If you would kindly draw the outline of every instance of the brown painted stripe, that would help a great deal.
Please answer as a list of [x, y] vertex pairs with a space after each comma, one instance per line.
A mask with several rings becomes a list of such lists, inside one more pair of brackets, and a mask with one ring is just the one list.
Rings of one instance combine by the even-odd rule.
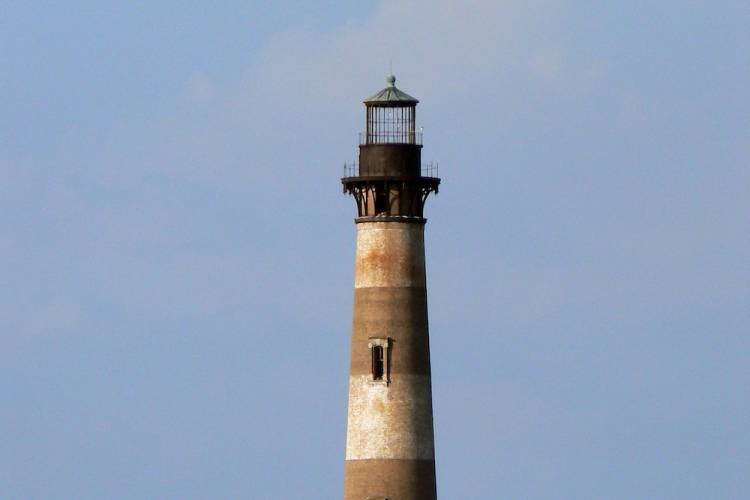
[[356, 289], [354, 295], [354, 304], [351, 355], [351, 375], [367, 374], [371, 372], [371, 355], [368, 343], [369, 337], [388, 337], [392, 339], [391, 356], [391, 375], [404, 374], [430, 374], [430, 367], [426, 289], [422, 287], [378, 287]]
[[346, 460], [345, 465], [345, 483], [344, 500], [366, 500], [372, 497], [385, 497], [391, 500], [435, 500], [437, 496], [436, 491], [435, 468], [434, 460], [379, 460]]

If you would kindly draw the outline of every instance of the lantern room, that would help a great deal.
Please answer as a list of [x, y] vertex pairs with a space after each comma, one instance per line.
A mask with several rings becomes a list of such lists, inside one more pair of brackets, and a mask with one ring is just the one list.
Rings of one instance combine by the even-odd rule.
[[363, 101], [366, 106], [366, 129], [360, 140], [360, 145], [381, 144], [421, 144], [421, 133], [417, 132], [415, 124], [416, 104], [420, 101], [395, 87], [395, 76], [391, 75], [386, 78], [387, 87]]

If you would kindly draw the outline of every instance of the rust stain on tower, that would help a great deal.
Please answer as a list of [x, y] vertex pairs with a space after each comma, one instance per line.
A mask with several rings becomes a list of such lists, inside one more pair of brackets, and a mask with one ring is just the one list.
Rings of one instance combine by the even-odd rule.
[[345, 472], [344, 500], [431, 500], [436, 498], [435, 462], [424, 246], [424, 205], [428, 195], [438, 190], [440, 180], [432, 166], [423, 167], [421, 161], [422, 137], [416, 126], [416, 99], [397, 89], [394, 76], [388, 76], [387, 87], [364, 101], [366, 109], [366, 128], [360, 139], [359, 163], [345, 166], [344, 192], [353, 195], [357, 206], [357, 238]]

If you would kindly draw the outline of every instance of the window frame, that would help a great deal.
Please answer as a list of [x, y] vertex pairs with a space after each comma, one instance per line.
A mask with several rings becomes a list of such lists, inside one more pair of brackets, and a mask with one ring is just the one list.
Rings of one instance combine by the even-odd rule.
[[[388, 337], [370, 337], [368, 340], [368, 348], [370, 351], [371, 366], [370, 375], [370, 382], [374, 384], [380, 384], [389, 385], [391, 381], [390, 373], [391, 371], [391, 357], [392, 339]], [[382, 374], [381, 378], [375, 378], [375, 359], [376, 347], [382, 349]]]

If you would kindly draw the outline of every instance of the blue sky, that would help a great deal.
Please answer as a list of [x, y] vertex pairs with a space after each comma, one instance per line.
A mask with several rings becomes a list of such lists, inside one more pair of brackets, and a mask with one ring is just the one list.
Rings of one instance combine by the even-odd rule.
[[0, 424], [0, 497], [13, 499], [190, 498], [338, 498], [342, 484], [354, 246], [354, 203], [340, 193], [340, 166], [356, 157], [363, 98], [380, 89], [391, 64], [399, 86], [421, 100], [417, 118], [425, 131], [423, 160], [440, 162], [441, 193], [428, 202], [427, 249], [439, 495], [449, 499], [739, 499], [747, 497], [750, 459], [750, 230], [750, 11], [745, 2], [435, 1], [374, 2], [120, 2], [3, 2], [0, 12]]

